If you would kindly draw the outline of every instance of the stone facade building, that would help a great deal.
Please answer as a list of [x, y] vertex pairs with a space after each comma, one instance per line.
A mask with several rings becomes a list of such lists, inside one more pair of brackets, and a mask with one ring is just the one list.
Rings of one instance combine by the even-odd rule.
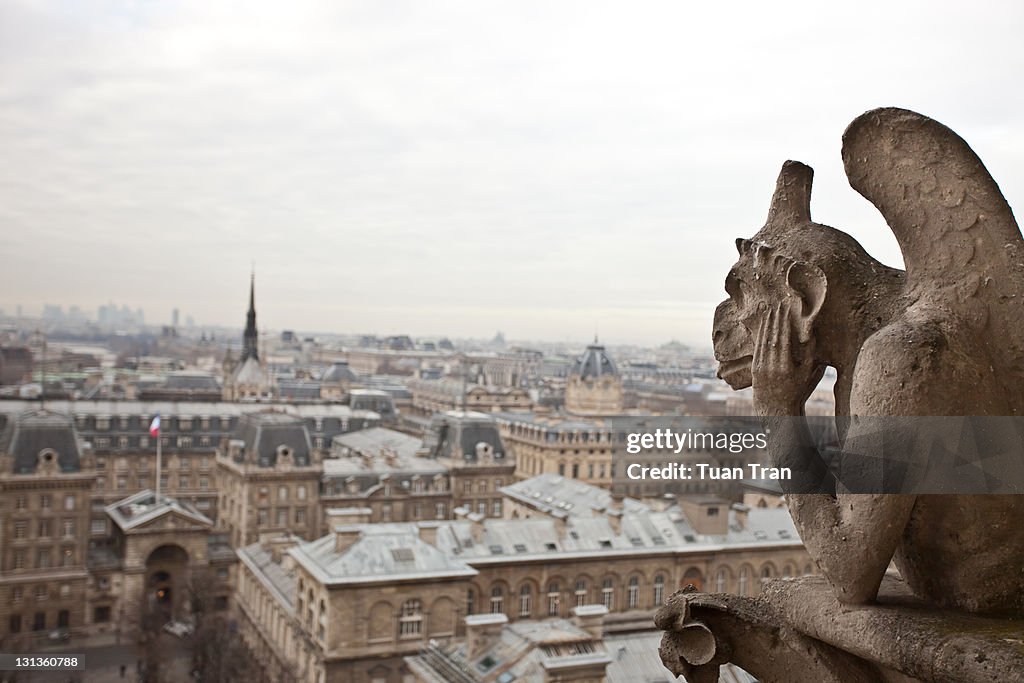
[[588, 346], [583, 354], [576, 361], [567, 376], [565, 394], [565, 409], [570, 413], [583, 416], [604, 416], [620, 414], [624, 408], [624, 397], [623, 382], [615, 364], [607, 353], [604, 346], [598, 344], [596, 337], [594, 343]]
[[466, 618], [475, 615], [501, 615], [510, 623], [569, 618], [573, 610], [597, 604], [609, 612], [603, 627], [607, 633], [649, 628], [653, 611], [675, 590], [688, 584], [750, 595], [757, 594], [762, 578], [810, 573], [810, 563], [785, 510], [734, 508], [718, 500], [714, 514], [708, 513], [710, 502], [658, 511], [623, 501], [623, 506], [580, 514], [571, 511], [525, 519], [487, 519], [460, 508], [456, 520], [395, 524], [337, 524], [327, 535], [308, 543], [289, 538], [241, 548], [239, 611], [247, 617], [243, 632], [268, 669], [300, 672], [299, 680], [321, 683], [339, 681], [399, 683], [410, 673], [402, 657], [416, 656], [431, 643], [466, 636]]

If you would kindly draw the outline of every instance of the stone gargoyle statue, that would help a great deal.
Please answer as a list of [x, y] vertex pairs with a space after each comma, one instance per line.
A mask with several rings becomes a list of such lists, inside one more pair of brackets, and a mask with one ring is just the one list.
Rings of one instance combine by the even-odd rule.
[[[863, 494], [845, 493], [800, 429], [805, 402], [829, 365], [836, 370], [836, 416], [1019, 416], [1024, 414], [1024, 241], [1008, 204], [980, 159], [955, 132], [928, 117], [903, 109], [883, 108], [856, 117], [843, 136], [842, 158], [850, 185], [878, 208], [898, 240], [907, 270], [892, 269], [873, 259], [848, 233], [811, 221], [812, 168], [790, 160], [782, 166], [765, 226], [750, 239], [737, 239], [739, 258], [726, 277], [727, 299], [716, 310], [713, 339], [720, 376], [735, 389], [751, 387], [756, 412], [778, 426], [768, 450], [774, 466], [790, 466], [797, 476], [781, 482], [791, 514], [808, 551], [828, 585], [834, 613], [788, 616], [783, 589], [767, 587], [761, 599], [679, 592], [659, 611], [655, 622], [666, 632], [661, 655], [669, 669], [693, 682], [717, 680], [718, 665], [731, 660], [765, 681], [946, 680], [924, 664], [874, 657], [874, 650], [850, 652], [833, 631], [841, 613], [874, 603], [893, 560], [917, 609], [1024, 617], [1024, 496]], [[957, 681], [977, 675], [955, 666]]]

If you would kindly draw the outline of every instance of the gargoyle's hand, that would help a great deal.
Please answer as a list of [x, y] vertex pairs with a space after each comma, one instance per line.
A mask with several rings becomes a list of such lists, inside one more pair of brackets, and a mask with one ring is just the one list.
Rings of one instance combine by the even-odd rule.
[[799, 415], [805, 402], [823, 375], [824, 366], [814, 362], [814, 337], [804, 343], [800, 342], [794, 332], [793, 307], [801, 305], [798, 298], [787, 296], [767, 312], [761, 321], [754, 342], [754, 351], [751, 369], [754, 407], [761, 416]]

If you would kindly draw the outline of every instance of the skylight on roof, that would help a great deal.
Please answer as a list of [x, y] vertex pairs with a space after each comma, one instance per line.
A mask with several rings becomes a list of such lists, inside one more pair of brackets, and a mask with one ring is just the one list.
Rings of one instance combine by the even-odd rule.
[[410, 562], [415, 560], [412, 548], [393, 548], [391, 550], [391, 554], [395, 562]]

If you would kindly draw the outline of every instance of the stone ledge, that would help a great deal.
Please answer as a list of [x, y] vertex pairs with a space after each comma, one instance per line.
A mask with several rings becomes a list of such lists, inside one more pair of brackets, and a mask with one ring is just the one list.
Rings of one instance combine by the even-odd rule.
[[1024, 619], [983, 617], [925, 607], [898, 579], [887, 577], [880, 590], [878, 604], [863, 606], [841, 605], [822, 576], [769, 581], [758, 599], [732, 595], [676, 592], [656, 616], [656, 625], [666, 631], [661, 648], [661, 659], [672, 672], [694, 683], [717, 681], [719, 667], [726, 662], [734, 663], [766, 683], [907, 683], [914, 681], [945, 683], [984, 683], [1017, 679], [1024, 670]]

